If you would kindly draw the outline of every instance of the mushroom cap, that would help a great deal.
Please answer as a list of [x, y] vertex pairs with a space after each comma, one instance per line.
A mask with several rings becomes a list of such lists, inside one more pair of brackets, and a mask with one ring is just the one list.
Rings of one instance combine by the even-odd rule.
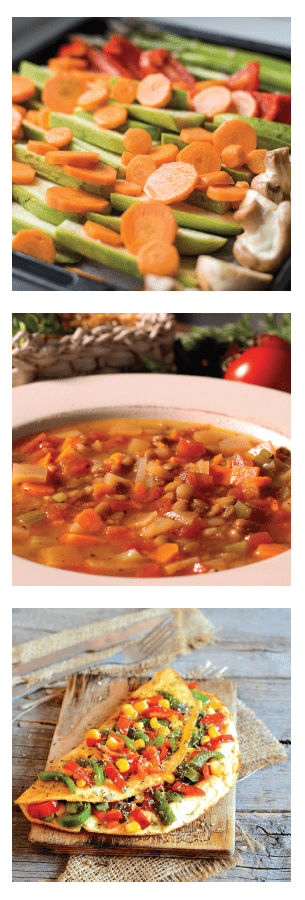
[[266, 290], [268, 289], [273, 276], [265, 273], [255, 272], [251, 269], [245, 268], [241, 268], [233, 263], [229, 262], [206, 255], [203, 255], [198, 258], [196, 269], [196, 277], [201, 290], [229, 291]]

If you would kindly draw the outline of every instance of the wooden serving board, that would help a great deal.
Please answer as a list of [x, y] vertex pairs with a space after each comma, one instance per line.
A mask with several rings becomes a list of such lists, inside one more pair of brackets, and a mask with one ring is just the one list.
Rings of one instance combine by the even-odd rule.
[[[163, 835], [126, 836], [109, 834], [81, 833], [67, 833], [35, 824], [31, 826], [29, 837], [30, 842], [47, 846], [56, 852], [71, 853], [130, 855], [139, 854], [150, 856], [162, 854], [175, 857], [220, 857], [233, 855], [235, 847], [235, 786], [229, 793], [203, 816], [188, 825]], [[117, 707], [126, 697], [129, 691], [138, 688], [141, 679], [112, 678], [99, 675], [81, 675], [70, 677], [64, 697], [58, 722], [53, 737], [46, 768], [81, 742], [88, 728], [93, 726], [98, 727]], [[199, 681], [199, 689], [218, 696], [229, 709], [234, 720], [236, 716], [236, 686], [231, 680], [216, 680]]]

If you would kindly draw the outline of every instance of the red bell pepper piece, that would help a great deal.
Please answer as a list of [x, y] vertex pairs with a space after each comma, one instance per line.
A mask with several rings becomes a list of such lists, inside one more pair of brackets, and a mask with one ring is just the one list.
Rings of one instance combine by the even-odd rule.
[[287, 124], [291, 125], [291, 95], [284, 95], [280, 94], [282, 95], [278, 95], [279, 106], [277, 116], [277, 121]]
[[140, 808], [136, 805], [135, 806], [132, 810], [132, 816], [138, 824], [140, 824], [142, 830], [145, 830], [150, 825], [150, 821], [144, 814]]
[[125, 77], [129, 78], [133, 77], [127, 67], [121, 64], [120, 60], [117, 58], [111, 57], [102, 52], [91, 47], [88, 47], [88, 59], [90, 64], [96, 71], [108, 74], [114, 77]]
[[45, 802], [29, 804], [27, 807], [27, 810], [30, 816], [33, 818], [43, 819], [51, 815], [56, 812], [59, 806], [59, 802], [55, 800], [50, 800]]
[[260, 92], [252, 91], [252, 94], [258, 103], [259, 111], [259, 117], [265, 120], [272, 121], [276, 120], [278, 115], [279, 107], [279, 95], [272, 93]]
[[210, 769], [208, 763], [204, 764], [202, 771], [203, 772], [203, 776], [205, 780], [208, 780], [210, 776]]
[[[179, 61], [172, 57], [170, 57], [170, 62], [169, 66], [165, 65], [163, 71], [165, 75], [170, 78], [171, 81], [181, 81], [190, 87], [196, 83], [196, 79], [191, 75]], [[169, 71], [170, 69], [171, 75], [170, 77]]]
[[134, 720], [130, 718], [124, 716], [120, 716], [117, 722], [117, 731], [124, 735], [127, 735], [129, 729], [133, 724]]
[[110, 827], [115, 827], [116, 824], [124, 820], [122, 813], [118, 810], [115, 809], [106, 811], [101, 811], [94, 808], [92, 813], [99, 819], [100, 823]]
[[223, 724], [226, 719], [226, 715], [221, 712], [218, 712], [213, 715], [207, 716], [201, 718], [201, 723], [206, 724], [218, 726]]
[[178, 781], [173, 784], [172, 789], [187, 796], [198, 796], [196, 795], [206, 796], [203, 790], [199, 788], [194, 785], [185, 785]]
[[80, 38], [75, 38], [72, 42], [63, 45], [58, 49], [57, 57], [84, 57], [87, 55], [88, 45]]
[[213, 738], [208, 742], [204, 744], [204, 750], [212, 750], [216, 749], [219, 745], [225, 742], [234, 742], [235, 738], [231, 735], [225, 734], [227, 735], [220, 735], [219, 737]]
[[113, 765], [109, 764], [109, 765], [105, 766], [104, 772], [106, 777], [113, 783], [118, 790], [122, 791], [126, 786], [126, 781], [117, 769]]
[[187, 685], [189, 689], [196, 689], [198, 686], [199, 682], [198, 681], [194, 681], [187, 684]]
[[81, 766], [72, 760], [68, 760], [63, 767], [63, 772], [71, 776], [75, 779], [81, 779], [85, 780], [87, 784], [91, 784], [92, 780], [91, 776], [84, 767]]
[[117, 61], [129, 69], [129, 77], [139, 80], [142, 76], [141, 73], [140, 62], [141, 52], [139, 48], [124, 37], [115, 33], [109, 42], [104, 45], [103, 50], [104, 54], [108, 57], [115, 63]]
[[226, 86], [233, 91], [238, 90], [255, 91], [259, 91], [259, 78], [260, 62], [252, 61], [244, 68], [235, 73], [226, 80]]

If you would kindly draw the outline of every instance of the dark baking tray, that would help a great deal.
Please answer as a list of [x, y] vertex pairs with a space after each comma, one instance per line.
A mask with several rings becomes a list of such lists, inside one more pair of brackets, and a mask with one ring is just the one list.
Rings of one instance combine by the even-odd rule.
[[[97, 280], [84, 272], [70, 271], [65, 268], [44, 263], [14, 251], [13, 256], [13, 279], [12, 290], [23, 290], [104, 291], [141, 290], [141, 282], [137, 279], [105, 266], [99, 265], [99, 273], [102, 280]], [[50, 58], [55, 55], [61, 43], [65, 42], [72, 30], [89, 35], [105, 34], [111, 25], [122, 31], [126, 25], [140, 24], [141, 19], [111, 18], [80, 18], [74, 27], [56, 29], [56, 37], [49, 38], [40, 36], [33, 39], [30, 34], [25, 38], [23, 55], [13, 53], [13, 68], [17, 69], [23, 57], [42, 65]], [[194, 30], [188, 27], [184, 28], [166, 23], [160, 19], [151, 23], [153, 27], [220, 45], [236, 47], [285, 59], [290, 59], [290, 53], [287, 48], [265, 45], [256, 41], [237, 39], [205, 31]], [[290, 258], [276, 275], [269, 290], [280, 291], [291, 291], [291, 263]]]

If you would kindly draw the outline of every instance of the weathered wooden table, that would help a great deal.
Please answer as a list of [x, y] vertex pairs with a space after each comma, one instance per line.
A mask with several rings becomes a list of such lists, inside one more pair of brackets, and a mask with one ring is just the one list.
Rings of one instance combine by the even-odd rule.
[[[254, 609], [234, 608], [218, 609], [208, 608], [201, 611], [216, 627], [220, 627], [218, 644], [204, 646], [186, 656], [177, 657], [171, 664], [183, 676], [198, 665], [205, 665], [207, 659], [220, 670], [227, 666], [224, 676], [236, 680], [238, 698], [251, 708], [285, 747], [288, 759], [276, 765], [261, 770], [237, 783], [237, 821], [250, 837], [259, 842], [250, 849], [242, 835], [237, 837], [236, 849], [241, 853], [243, 863], [217, 876], [217, 882], [270, 881], [290, 881], [290, 608], [262, 608]], [[22, 702], [14, 704], [14, 718], [21, 710], [24, 714], [13, 723], [13, 794], [14, 800], [35, 778], [38, 770], [44, 767], [53, 731], [59, 712], [59, 705], [54, 701], [23, 711]], [[132, 609], [40, 609], [13, 609], [13, 640], [15, 644], [92, 622], [104, 617], [120, 615]], [[29, 824], [15, 806], [13, 816], [13, 881], [19, 882], [56, 881], [65, 868], [67, 857], [37, 848], [28, 843]]]

